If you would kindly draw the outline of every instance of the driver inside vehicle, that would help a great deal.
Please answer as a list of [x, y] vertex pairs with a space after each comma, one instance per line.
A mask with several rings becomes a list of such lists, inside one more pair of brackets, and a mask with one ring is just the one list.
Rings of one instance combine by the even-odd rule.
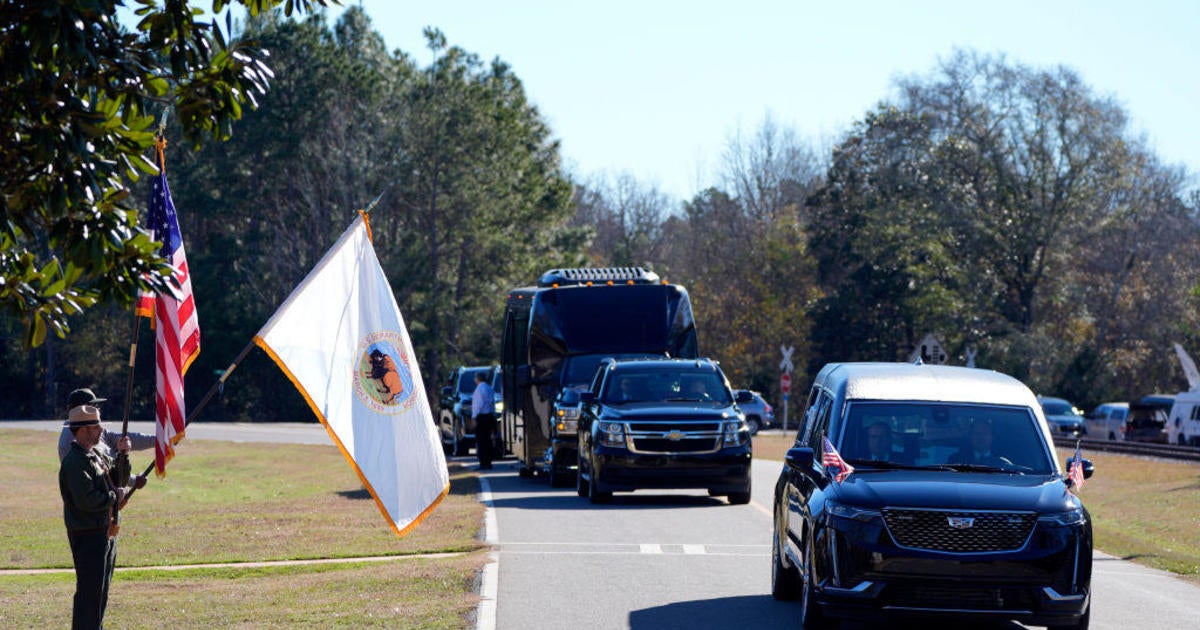
[[993, 452], [993, 429], [991, 423], [985, 419], [973, 419], [969, 427], [968, 434], [969, 446], [951, 455], [947, 462], [951, 464], [973, 464], [1002, 467], [1013, 465], [1010, 460]]
[[712, 399], [702, 378], [691, 378], [686, 381], [684, 397], [690, 400], [707, 401]]

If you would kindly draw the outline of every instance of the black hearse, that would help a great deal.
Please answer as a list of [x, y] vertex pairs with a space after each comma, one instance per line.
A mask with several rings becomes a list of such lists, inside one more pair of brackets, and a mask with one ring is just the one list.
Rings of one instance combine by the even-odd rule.
[[560, 397], [566, 391], [578, 392], [588, 386], [601, 359], [650, 356], [696, 358], [698, 353], [695, 324], [687, 291], [679, 285], [665, 283], [655, 273], [639, 268], [575, 268], [551, 270], [542, 275], [536, 286], [513, 289], [507, 298], [501, 354], [504, 406], [501, 427], [506, 449], [518, 457], [521, 475], [545, 474], [553, 485], [566, 484], [577, 465], [578, 397], [563, 403]]
[[[1085, 630], [1089, 623], [1093, 545], [1091, 520], [1055, 454], [1051, 433], [1035, 396], [1019, 380], [988, 370], [930, 365], [863, 363], [826, 365], [814, 381], [794, 447], [789, 450], [775, 492], [772, 592], [777, 599], [799, 598], [804, 627], [819, 627], [829, 618], [877, 619], [942, 615], [955, 619], [980, 618]], [[1081, 470], [1084, 479], [1092, 474], [1091, 463], [1082, 459]]]

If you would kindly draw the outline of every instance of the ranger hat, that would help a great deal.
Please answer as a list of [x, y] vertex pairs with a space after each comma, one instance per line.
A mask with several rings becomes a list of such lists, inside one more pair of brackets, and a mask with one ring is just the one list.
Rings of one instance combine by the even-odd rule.
[[97, 397], [91, 389], [85, 388], [81, 388], [71, 392], [68, 397], [68, 410], [80, 405], [95, 405], [108, 399]]
[[76, 428], [101, 424], [100, 413], [98, 408], [88, 405], [80, 405], [70, 409], [67, 426], [70, 428]]

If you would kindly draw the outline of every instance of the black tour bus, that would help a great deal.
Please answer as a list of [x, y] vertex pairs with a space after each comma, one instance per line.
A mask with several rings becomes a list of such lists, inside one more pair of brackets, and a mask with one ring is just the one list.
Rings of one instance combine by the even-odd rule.
[[638, 268], [571, 268], [546, 271], [535, 286], [514, 289], [508, 294], [501, 354], [504, 409], [500, 424], [506, 450], [518, 457], [521, 475], [544, 474], [554, 486], [569, 482], [577, 466], [578, 391], [588, 387], [599, 363], [605, 358], [665, 357], [698, 358], [696, 327], [686, 289], [660, 280], [657, 274]]

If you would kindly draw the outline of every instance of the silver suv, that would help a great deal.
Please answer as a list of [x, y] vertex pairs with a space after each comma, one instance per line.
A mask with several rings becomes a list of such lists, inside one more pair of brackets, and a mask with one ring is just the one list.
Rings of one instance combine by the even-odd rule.
[[[750, 402], [737, 402], [738, 407], [743, 413], [752, 436], [761, 429], [770, 428], [775, 425], [775, 416], [774, 409], [765, 400], [760, 393], [750, 390], [734, 390], [735, 396], [745, 392], [753, 398]], [[743, 394], [738, 398], [745, 398]]]

